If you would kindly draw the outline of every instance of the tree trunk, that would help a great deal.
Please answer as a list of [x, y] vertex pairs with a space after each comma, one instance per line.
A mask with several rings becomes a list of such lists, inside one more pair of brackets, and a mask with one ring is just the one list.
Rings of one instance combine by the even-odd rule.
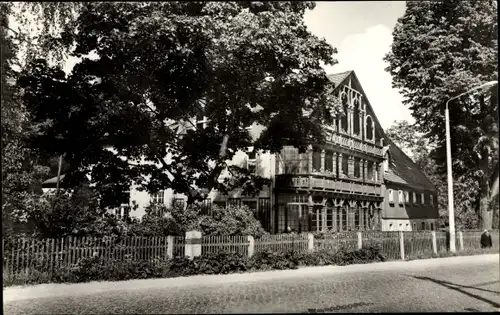
[[[493, 218], [493, 213], [490, 209], [491, 193], [491, 187], [489, 178], [488, 165], [488, 157], [487, 153], [482, 155], [481, 163], [480, 167], [483, 172], [483, 176], [482, 181], [480, 188], [480, 200], [479, 211], [480, 225], [482, 230], [489, 230], [492, 228]], [[495, 182], [492, 183], [495, 184]]]

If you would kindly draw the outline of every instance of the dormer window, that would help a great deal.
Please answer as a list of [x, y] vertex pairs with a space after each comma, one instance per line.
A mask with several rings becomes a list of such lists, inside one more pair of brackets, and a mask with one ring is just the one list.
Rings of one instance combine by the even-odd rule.
[[401, 206], [404, 202], [404, 197], [403, 192], [404, 191], [400, 190], [398, 192], [398, 201]]
[[394, 204], [394, 191], [393, 189], [389, 189], [388, 192], [388, 199], [390, 200], [388, 200], [390, 204]]
[[383, 168], [384, 168], [384, 172], [388, 172], [389, 168], [389, 163], [390, 157], [388, 153], [386, 153], [384, 157]]

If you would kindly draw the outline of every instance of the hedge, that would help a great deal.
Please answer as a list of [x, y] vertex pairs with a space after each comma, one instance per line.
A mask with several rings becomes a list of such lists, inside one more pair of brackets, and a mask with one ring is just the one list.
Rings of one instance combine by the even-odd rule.
[[81, 259], [78, 264], [69, 270], [56, 270], [49, 274], [41, 269], [26, 279], [4, 279], [4, 286], [19, 284], [20, 280], [25, 284], [28, 283], [32, 284], [52, 282], [57, 283], [73, 283], [95, 281], [115, 281], [135, 279], [162, 278], [207, 274], [226, 274], [250, 271], [273, 270], [295, 269], [302, 266], [346, 265], [353, 264], [368, 263], [385, 260], [377, 247], [366, 247], [355, 251], [340, 250], [335, 252], [322, 250], [311, 253], [300, 253], [296, 251], [287, 251], [277, 252], [269, 250], [258, 252], [250, 258], [237, 253], [216, 253], [204, 254], [191, 260], [187, 258], [179, 258], [151, 261], [134, 261], [130, 260], [104, 261], [99, 257], [92, 257]]

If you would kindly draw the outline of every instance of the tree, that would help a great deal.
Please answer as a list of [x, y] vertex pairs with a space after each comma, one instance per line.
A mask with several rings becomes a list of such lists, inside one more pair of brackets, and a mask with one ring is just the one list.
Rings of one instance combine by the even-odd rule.
[[[75, 23], [76, 31], [63, 34], [74, 47], [71, 55], [84, 58], [67, 77], [57, 66], [51, 66], [43, 59], [34, 60], [19, 82], [25, 91], [24, 98], [37, 126], [43, 133], [31, 139], [31, 146], [47, 154], [62, 154], [73, 167], [71, 182], [76, 175], [91, 174], [104, 206], [113, 206], [126, 201], [128, 188], [133, 183], [152, 192], [167, 188], [188, 195], [188, 204], [203, 198], [198, 192], [216, 189], [224, 193], [237, 187], [249, 194], [256, 193], [268, 182], [240, 167], [226, 165], [236, 152], [251, 147], [278, 152], [284, 144], [294, 145], [303, 151], [310, 143], [323, 141], [320, 122], [337, 114], [339, 101], [330, 93], [333, 88], [320, 64], [334, 64], [335, 49], [309, 32], [303, 22], [304, 11], [315, 6], [310, 2], [175, 2], [153, 3], [91, 3], [83, 4]], [[247, 128], [255, 124], [263, 125], [263, 131], [259, 137], [252, 137]], [[205, 128], [199, 128], [193, 117], [204, 116], [208, 118]], [[225, 169], [232, 175], [219, 180]], [[98, 58], [86, 58], [92, 51]]]
[[[436, 162], [432, 157], [430, 152], [432, 148], [425, 137], [417, 131], [416, 126], [411, 124], [407, 121], [395, 121], [391, 127], [386, 130], [386, 134], [396, 145], [404, 150], [427, 176], [435, 186], [437, 191], [437, 201], [439, 216], [440, 226], [448, 226], [448, 200], [446, 175], [439, 171], [439, 168]], [[455, 224], [458, 229], [476, 229], [478, 226], [478, 214], [475, 208], [477, 202], [476, 187], [477, 183], [473, 182], [468, 176], [457, 178], [454, 182], [454, 204], [456, 221]]]
[[[497, 80], [498, 46], [497, 7], [494, 1], [416, 2], [408, 2], [404, 16], [399, 19], [394, 31], [392, 48], [385, 58], [389, 65], [387, 69], [393, 77], [393, 87], [401, 89], [405, 104], [409, 106], [418, 128], [436, 147], [432, 153], [439, 165], [442, 174], [446, 163], [444, 106], [450, 98], [488, 81]], [[474, 185], [466, 187], [472, 193], [477, 186], [478, 207], [482, 228], [491, 228], [493, 214], [490, 210], [498, 192], [498, 99], [496, 90], [492, 89], [483, 95], [475, 95], [458, 99], [450, 103], [450, 116], [453, 164], [453, 172], [455, 179], [463, 178]]]
[[25, 147], [24, 136], [28, 130], [29, 116], [19, 97], [19, 90], [14, 83], [17, 75], [13, 68], [16, 61], [17, 43], [13, 38], [6, 26], [12, 3], [1, 2], [0, 7], [0, 28], [1, 98], [2, 160], [2, 225], [4, 238], [20, 233], [28, 233], [28, 215], [36, 206], [36, 202], [41, 190], [39, 185], [42, 179], [47, 173], [48, 169], [38, 164], [36, 152]]

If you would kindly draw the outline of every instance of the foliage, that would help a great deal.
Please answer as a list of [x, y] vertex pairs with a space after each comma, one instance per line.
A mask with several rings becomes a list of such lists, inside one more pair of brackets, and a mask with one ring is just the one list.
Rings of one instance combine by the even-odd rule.
[[133, 235], [156, 236], [179, 235], [184, 235], [187, 231], [196, 230], [201, 231], [205, 236], [214, 235], [251, 235], [256, 237], [267, 234], [255, 216], [254, 212], [246, 206], [239, 207], [231, 206], [224, 208], [214, 206], [210, 215], [202, 212], [202, 207], [198, 204], [188, 205], [185, 209], [183, 205], [178, 204], [174, 204], [172, 208], [168, 209], [164, 206], [153, 205], [146, 207], [146, 213], [140, 221], [134, 221], [129, 224], [129, 233]]
[[[81, 282], [109, 280], [116, 281], [134, 279], [159, 278], [186, 276], [202, 274], [223, 274], [262, 270], [278, 270], [295, 269], [301, 266], [344, 265], [384, 261], [384, 257], [381, 256], [378, 248], [369, 247], [353, 251], [348, 251], [341, 249], [337, 251], [320, 251], [312, 253], [300, 253], [296, 251], [275, 252], [270, 250], [258, 252], [249, 258], [238, 253], [216, 253], [204, 254], [191, 260], [184, 257], [180, 257], [166, 260], [162, 259], [134, 261], [129, 259], [109, 261], [97, 256], [81, 259], [77, 264], [69, 269], [57, 269], [50, 275], [50, 282]], [[41, 275], [47, 272], [46, 264], [35, 264], [36, 271], [33, 272], [33, 277], [27, 282], [32, 283], [38, 280], [44, 282], [48, 280], [47, 276], [43, 277]], [[9, 279], [8, 283], [15, 283], [15, 280]]]
[[70, 235], [75, 236], [94, 236], [98, 237], [111, 236], [118, 236], [126, 234], [126, 225], [122, 222], [118, 221], [113, 215], [108, 214], [106, 210], [99, 207], [94, 193], [87, 185], [83, 185], [72, 191], [62, 191], [58, 194], [52, 193], [41, 196], [33, 209], [29, 213], [28, 219], [32, 224], [34, 235], [40, 238], [57, 238]]
[[[198, 192], [214, 189], [224, 192], [241, 186], [245, 193], [253, 194], [269, 182], [237, 166], [227, 167], [227, 163], [238, 150], [245, 150], [250, 146], [275, 152], [285, 143], [304, 149], [309, 144], [324, 139], [319, 123], [336, 113], [335, 99], [329, 92], [332, 86], [320, 64], [334, 64], [335, 49], [308, 32], [303, 21], [303, 13], [315, 5], [309, 2], [178, 2], [146, 3], [91, 3], [79, 6], [73, 29], [66, 32], [65, 48], [74, 47], [70, 54], [82, 59], [67, 77], [58, 67], [51, 67], [46, 60], [38, 59], [30, 63], [19, 83], [25, 90], [24, 99], [41, 133], [31, 138], [31, 146], [49, 155], [63, 154], [75, 173], [90, 173], [99, 193], [103, 206], [114, 206], [127, 201], [127, 191], [132, 183], [151, 192], [167, 188], [188, 195], [188, 204], [205, 197]], [[196, 128], [192, 117], [207, 116], [209, 121], [204, 129]], [[264, 127], [260, 136], [251, 135], [247, 127], [258, 124]], [[219, 181], [219, 177], [226, 168], [232, 176]], [[92, 52], [97, 58], [85, 57]]]
[[2, 2], [0, 6], [0, 45], [2, 58], [0, 59], [1, 67], [1, 99], [2, 161], [2, 220], [3, 238], [10, 237], [16, 233], [29, 233], [27, 222], [28, 213], [36, 207], [36, 200], [41, 191], [39, 184], [41, 180], [47, 173], [49, 169], [37, 164], [37, 153], [24, 147], [24, 136], [27, 132], [27, 127], [29, 120], [26, 110], [19, 98], [19, 89], [14, 83], [17, 75], [13, 68], [16, 59], [17, 47], [13, 41], [6, 27], [8, 16], [11, 10], [12, 3]]
[[260, 221], [256, 220], [255, 212], [246, 206], [239, 207], [230, 205], [225, 208], [214, 206], [212, 210], [212, 215], [206, 215], [200, 218], [198, 225], [204, 235], [250, 235], [255, 237], [259, 237], [267, 233], [262, 227]]
[[[405, 104], [409, 105], [419, 131], [425, 134], [429, 141], [437, 147], [431, 153], [440, 167], [439, 172], [443, 174], [446, 161], [444, 106], [449, 99], [486, 82], [498, 79], [497, 67], [498, 59], [498, 38], [497, 5], [495, 1], [419, 2], [408, 2], [404, 16], [399, 19], [394, 31], [392, 49], [385, 59], [389, 62], [388, 70], [393, 77], [393, 86], [401, 89]], [[471, 97], [462, 97], [450, 102], [450, 118], [453, 160], [453, 173], [456, 179], [467, 178], [479, 184], [479, 196], [477, 196], [478, 213], [484, 228], [491, 228], [492, 211], [488, 211], [490, 201], [498, 192], [498, 100], [497, 89], [491, 89], [483, 95], [472, 94]]]

